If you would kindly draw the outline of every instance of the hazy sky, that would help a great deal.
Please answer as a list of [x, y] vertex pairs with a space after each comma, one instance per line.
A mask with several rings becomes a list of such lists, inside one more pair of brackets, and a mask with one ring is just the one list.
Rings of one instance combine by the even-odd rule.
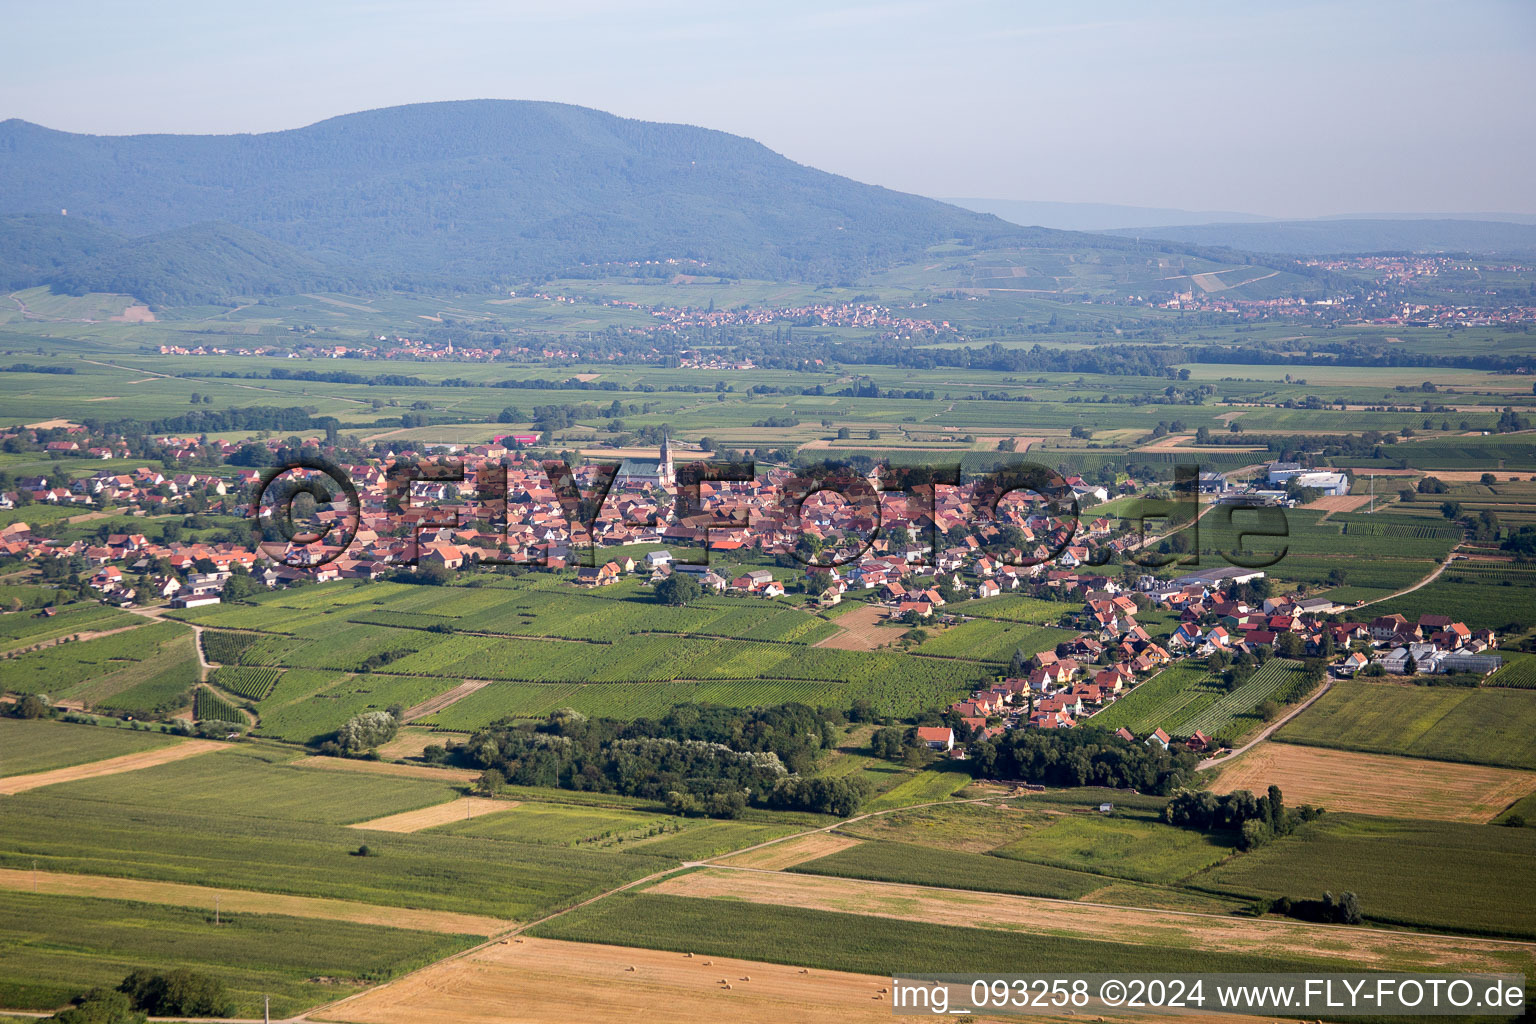
[[419, 101], [489, 97], [560, 100], [640, 118], [697, 124], [752, 137], [802, 163], [899, 189], [931, 195], [1115, 203], [1298, 216], [1367, 211], [1536, 211], [1536, 4], [1525, 0], [1365, 0], [1349, 3], [1039, 3], [1022, 0], [726, 3], [570, 0], [533, 4], [471, 0], [222, 3], [215, 0], [49, 0], [48, 4], [0, 0], [7, 42], [0, 70], [0, 115], [91, 133], [270, 131], [362, 109]]

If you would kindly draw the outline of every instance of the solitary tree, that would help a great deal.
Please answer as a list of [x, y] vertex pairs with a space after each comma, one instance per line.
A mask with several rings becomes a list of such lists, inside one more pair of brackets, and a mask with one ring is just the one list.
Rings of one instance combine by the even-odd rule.
[[698, 581], [689, 573], [675, 572], [670, 576], [655, 586], [655, 594], [658, 600], [667, 605], [677, 607], [684, 606], [701, 597], [702, 589]]

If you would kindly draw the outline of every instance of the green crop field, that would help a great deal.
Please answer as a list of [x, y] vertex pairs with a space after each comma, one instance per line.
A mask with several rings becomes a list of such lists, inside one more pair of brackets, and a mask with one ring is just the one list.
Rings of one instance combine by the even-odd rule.
[[242, 653], [262, 639], [261, 634], [236, 632], [216, 629], [204, 629], [201, 636], [204, 653], [209, 661], [223, 665], [232, 666], [241, 664]]
[[1512, 689], [1440, 687], [1340, 681], [1316, 703], [1280, 730], [1275, 739], [1287, 742], [1368, 752], [1521, 768], [1536, 768], [1536, 692]]
[[537, 926], [532, 934], [549, 938], [630, 945], [882, 975], [925, 973], [1016, 972], [1023, 963], [1033, 971], [1073, 971], [1088, 962], [1103, 970], [1156, 972], [1263, 971], [1302, 970], [1307, 962], [1243, 954], [1227, 954], [940, 925], [813, 910], [679, 896], [622, 893]]
[[280, 1018], [403, 973], [481, 941], [477, 936], [456, 936], [271, 915], [222, 914], [217, 925], [207, 910], [149, 905], [115, 900], [10, 892], [0, 902], [0, 934], [6, 935], [6, 955], [0, 959], [0, 1004], [17, 1009], [53, 1010], [92, 986], [113, 988], [135, 969], [162, 971], [177, 965], [221, 979], [233, 1000], [237, 1017], [261, 1017], [264, 996], [271, 996], [271, 1014]]
[[0, 776], [41, 772], [115, 757], [167, 745], [174, 741], [171, 737], [155, 732], [95, 727], [46, 721], [34, 721], [0, 718]]
[[526, 802], [508, 811], [436, 827], [435, 832], [572, 848], [616, 851], [683, 860], [702, 859], [802, 830], [804, 825], [742, 821], [716, 821], [682, 818], [662, 813]]
[[279, 681], [282, 670], [268, 667], [251, 667], [235, 665], [224, 665], [214, 671], [210, 681], [228, 692], [255, 701], [260, 701], [269, 696]]
[[1205, 833], [1166, 825], [1149, 816], [1130, 817], [1121, 809], [1113, 816], [1071, 814], [1059, 816], [1054, 821], [992, 851], [993, 856], [1122, 877], [1139, 881], [1164, 884], [1178, 882], [1225, 859], [1231, 852], [1231, 845]]
[[1091, 718], [1092, 725], [1113, 729], [1124, 727], [1138, 734], [1148, 733], [1160, 727], [1172, 732], [1172, 727], [1185, 716], [1207, 708], [1223, 691], [1202, 664], [1182, 662], [1170, 666], [1133, 688]]
[[264, 631], [269, 634], [205, 631], [220, 654], [244, 670], [221, 669], [215, 683], [229, 677], [232, 691], [251, 698], [266, 677], [254, 668], [368, 673], [296, 696], [284, 682], [260, 699], [260, 734], [303, 742], [332, 731], [358, 710], [419, 703], [472, 677], [496, 681], [425, 721], [446, 730], [471, 730], [503, 717], [541, 717], [560, 707], [616, 717], [655, 716], [688, 701], [740, 706], [793, 702], [842, 707], [862, 698], [893, 714], [908, 714], [960, 696], [991, 679], [1017, 648], [1028, 654], [1051, 647], [1072, 634], [1039, 625], [978, 620], [933, 640], [918, 654], [849, 651], [809, 646], [835, 632], [833, 624], [786, 605], [750, 599], [712, 598], [680, 610], [660, 606], [627, 582], [598, 593], [577, 591], [560, 577], [534, 573], [517, 579], [491, 578], [481, 587], [434, 587], [330, 585], [262, 596], [256, 606], [220, 605], [176, 614], [205, 625]]
[[1081, 897], [1104, 883], [1090, 873], [984, 855], [890, 841], [867, 841], [858, 845], [790, 868], [796, 872], [883, 881], [1068, 899]]
[[1491, 628], [1503, 635], [1523, 633], [1536, 624], [1536, 586], [1530, 585], [1532, 578], [1528, 573], [1519, 583], [1513, 580], [1487, 580], [1482, 573], [1465, 571], [1460, 563], [1453, 563], [1453, 567], [1431, 583], [1416, 591], [1374, 606], [1371, 611], [1376, 615], [1398, 613], [1414, 621], [1422, 614], [1444, 614], [1473, 628]]
[[1504, 660], [1503, 666], [1482, 682], [1484, 686], [1498, 688], [1527, 689], [1536, 689], [1536, 655], [1501, 649], [1500, 654]]
[[1073, 631], [1032, 624], [1017, 624], [979, 618], [945, 630], [918, 646], [919, 654], [990, 661], [1006, 665], [1017, 650], [1028, 657], [1042, 651], [1052, 650], [1060, 643], [1073, 639], [1077, 634]]
[[197, 687], [194, 696], [194, 718], [199, 721], [216, 721], [244, 725], [247, 721], [240, 709], [216, 693], [206, 687]]
[[1054, 821], [1054, 815], [1041, 812], [1025, 801], [1004, 804], [951, 802], [944, 804], [914, 807], [866, 817], [839, 827], [839, 832], [854, 837], [973, 852], [987, 852], [1012, 842]]
[[[645, 855], [551, 847], [455, 835], [363, 832], [328, 822], [230, 813], [242, 803], [241, 787], [233, 784], [203, 798], [197, 811], [182, 808], [173, 793], [152, 806], [125, 806], [98, 788], [81, 797], [69, 796], [61, 786], [5, 798], [7, 840], [0, 852], [0, 866], [29, 869], [34, 861], [44, 870], [107, 875], [356, 900], [376, 904], [446, 910], [526, 920], [675, 864], [673, 860]], [[377, 801], [356, 787], [354, 773], [335, 773], [354, 786], [319, 803], [325, 813], [347, 818], [366, 818], [401, 806], [402, 800]], [[324, 781], [307, 779], [289, 789], [296, 807]], [[364, 839], [378, 856], [364, 858], [351, 855]], [[216, 754], [190, 759], [190, 763], [226, 755]]]
[[948, 604], [944, 607], [947, 613], [1013, 622], [1047, 625], [1056, 623], [1066, 611], [1072, 610], [1075, 606], [1016, 594], [1003, 594], [994, 598], [970, 600]]
[[968, 773], [952, 770], [930, 769], [916, 773], [888, 788], [865, 805], [864, 810], [881, 810], [946, 800], [973, 780]]
[[[973, 870], [996, 870], [977, 854], [1050, 867], [1161, 884], [1177, 882], [1215, 864], [1230, 854], [1232, 843], [1222, 837], [1174, 827], [1161, 822], [1164, 800], [1098, 788], [1035, 794], [1000, 805], [959, 803], [915, 808], [871, 817], [840, 827], [839, 832], [876, 842], [870, 861], [885, 865], [888, 847], [910, 845], [963, 854], [955, 863], [954, 882], [932, 874], [927, 884], [970, 888], [962, 879]], [[850, 864], [864, 861], [857, 853], [862, 847], [835, 855]], [[1098, 806], [1106, 801], [1115, 805], [1113, 816], [1098, 813]], [[814, 872], [819, 861], [805, 866]], [[933, 862], [923, 861], [925, 871]]]
[[[191, 632], [177, 623], [154, 623], [98, 639], [67, 643], [20, 655], [7, 662], [7, 688], [24, 693], [45, 693], [56, 699], [88, 691], [123, 697], [126, 690], [145, 681], [141, 669], [168, 667], [189, 657], [195, 666], [195, 654], [190, 645]], [[194, 676], [182, 688], [196, 680]]]
[[134, 614], [103, 605], [91, 603], [62, 606], [51, 617], [35, 610], [22, 610], [0, 615], [0, 651], [12, 650], [75, 634], [106, 631], [139, 624], [144, 621]]
[[[1388, 924], [1529, 938], [1536, 937], [1536, 924], [1527, 901], [1513, 895], [1536, 890], [1536, 830], [1437, 822], [1403, 821], [1332, 813], [1292, 835], [1235, 858], [1195, 880], [1202, 887], [1244, 896], [1319, 898], [1323, 891], [1356, 891], [1368, 919]], [[1455, 865], [1455, 870], [1436, 872], [1432, 883], [1415, 882], [1403, 866], [1408, 863]]]
[[375, 674], [345, 675], [341, 673], [295, 669], [285, 672], [269, 697], [258, 705], [260, 723], [257, 730], [259, 734], [293, 742], [308, 742], [332, 733], [354, 715], [365, 711], [385, 710], [394, 705], [408, 708], [457, 686], [461, 680]]
[[1189, 737], [1195, 730], [1230, 743], [1262, 722], [1255, 710], [1264, 702], [1290, 703], [1302, 697], [1306, 682], [1301, 664], [1274, 658], [1257, 670], [1231, 693], [1198, 664], [1175, 664], [1133, 690], [1090, 719], [1095, 724], [1111, 728], [1126, 727], [1139, 734], [1162, 728], [1172, 735]]
[[205, 813], [215, 818], [221, 808], [239, 807], [239, 814], [273, 819], [348, 824], [445, 802], [460, 794], [452, 782], [374, 774], [344, 773], [290, 763], [293, 752], [243, 742], [215, 752], [126, 773], [64, 783], [48, 788], [51, 795], [121, 808], [175, 807], [177, 811]]

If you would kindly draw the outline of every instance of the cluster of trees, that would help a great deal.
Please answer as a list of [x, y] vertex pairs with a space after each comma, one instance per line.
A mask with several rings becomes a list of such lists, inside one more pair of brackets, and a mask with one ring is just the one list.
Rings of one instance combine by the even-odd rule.
[[662, 604], [677, 607], [685, 606], [701, 597], [703, 592], [702, 586], [692, 574], [681, 572], [674, 572], [654, 587], [654, 597]]
[[1264, 796], [1255, 797], [1251, 791], [1243, 790], [1220, 796], [1207, 791], [1183, 791], [1176, 793], [1164, 810], [1165, 818], [1172, 825], [1196, 830], [1236, 832], [1238, 849], [1245, 851], [1256, 848], [1275, 838], [1289, 834], [1298, 823], [1313, 820], [1324, 812], [1308, 804], [1291, 811], [1285, 807], [1282, 792], [1278, 786], [1271, 785]]
[[81, 421], [94, 436], [125, 436], [167, 434], [192, 434], [258, 431], [296, 431], [311, 432], [335, 427], [338, 422], [332, 417], [314, 417], [312, 411], [301, 407], [253, 406], [213, 411], [198, 410], [177, 416], [145, 421], [131, 419], [107, 420], [88, 418]]
[[1529, 560], [1536, 557], [1536, 527], [1530, 526], [1521, 526], [1502, 542], [1500, 546], [1502, 550], [1510, 551], [1514, 553], [1517, 560], [1522, 561]]
[[1100, 786], [1114, 788], [1133, 788], [1145, 793], [1166, 794], [1182, 786], [1191, 776], [1198, 758], [1183, 748], [1173, 750], [1127, 741], [1098, 726], [1082, 726], [1070, 730], [1014, 729], [995, 739], [976, 742], [970, 745], [968, 765], [977, 777], [1011, 779], [1062, 786]]
[[367, 754], [378, 746], [391, 740], [397, 735], [403, 711], [398, 705], [384, 711], [371, 711], [359, 713], [348, 720], [329, 738], [320, 745], [321, 753], [332, 756], [358, 757]]
[[51, 716], [52, 710], [45, 694], [28, 694], [11, 703], [0, 706], [0, 713], [8, 717], [22, 719], [37, 719]]
[[1319, 923], [1353, 925], [1363, 923], [1363, 914], [1357, 894], [1352, 891], [1346, 891], [1336, 896], [1330, 891], [1325, 891], [1321, 899], [1293, 899], [1286, 897], [1270, 900], [1258, 900], [1252, 910], [1258, 915], [1273, 913]]
[[805, 778], [820, 752], [835, 744], [834, 723], [826, 714], [798, 703], [749, 709], [681, 705], [662, 718], [628, 722], [588, 717], [565, 709], [536, 724], [505, 721], [474, 733], [456, 753], [460, 760], [487, 770], [485, 788], [493, 790], [502, 783], [616, 793], [661, 801], [677, 813], [736, 818], [750, 805], [845, 814], [854, 811], [868, 794], [862, 780]]
[[162, 1017], [232, 1017], [236, 1006], [222, 979], [181, 968], [164, 971], [136, 970], [127, 976], [116, 989], [95, 988], [74, 998], [69, 1007], [45, 1019], [41, 1024], [144, 1024], [147, 1015]]

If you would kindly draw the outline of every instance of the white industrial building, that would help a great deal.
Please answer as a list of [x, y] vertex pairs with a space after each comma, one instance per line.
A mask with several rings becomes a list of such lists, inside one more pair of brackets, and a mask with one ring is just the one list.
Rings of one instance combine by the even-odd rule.
[[1292, 462], [1273, 462], [1267, 465], [1267, 482], [1271, 484], [1288, 484], [1293, 481], [1300, 487], [1315, 489], [1328, 496], [1339, 496], [1348, 494], [1350, 483], [1347, 474], [1328, 471], [1315, 471], [1304, 469], [1300, 464]]
[[1319, 490], [1324, 496], [1340, 496], [1349, 494], [1350, 480], [1346, 473], [1319, 471], [1301, 473], [1291, 478], [1299, 487]]

